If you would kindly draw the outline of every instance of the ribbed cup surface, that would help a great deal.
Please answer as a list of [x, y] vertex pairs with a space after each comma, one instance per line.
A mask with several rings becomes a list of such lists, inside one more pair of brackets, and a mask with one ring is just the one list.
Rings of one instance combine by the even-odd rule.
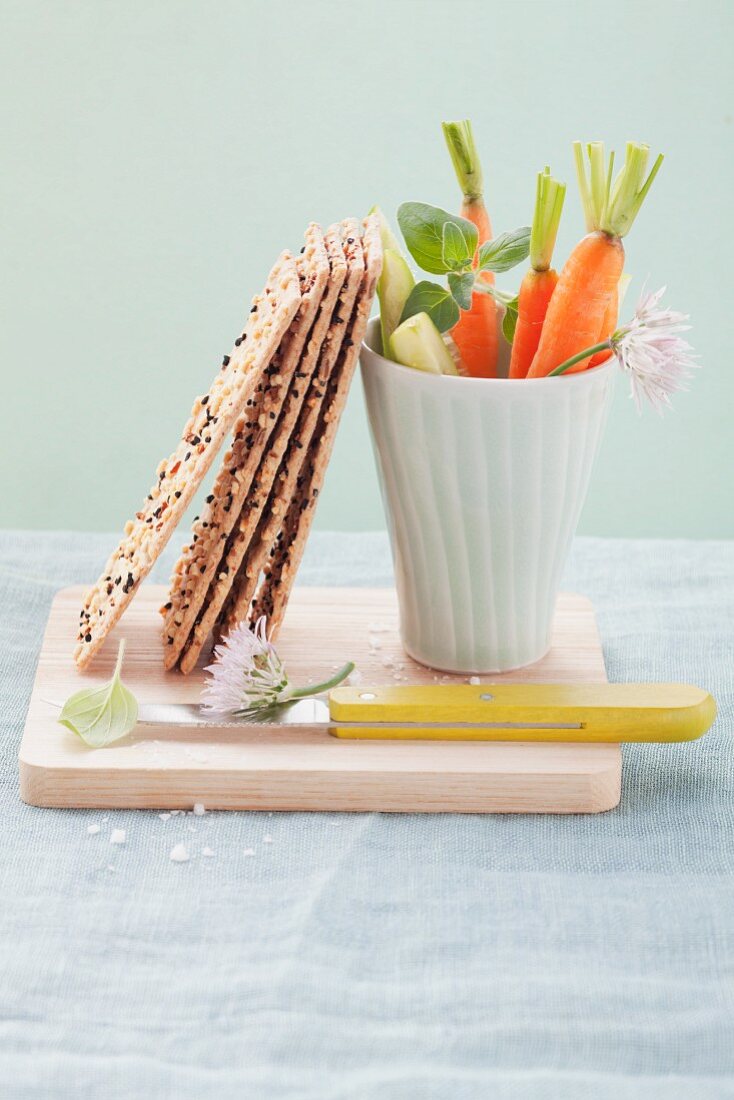
[[552, 619], [561, 574], [584, 500], [606, 417], [615, 372], [612, 365], [564, 378], [513, 381], [447, 378], [424, 374], [386, 360], [366, 346], [380, 341], [376, 322], [372, 322], [361, 358], [363, 383], [394, 562], [403, 643], [410, 656], [434, 668], [462, 672], [500, 672], [539, 660], [549, 648]]

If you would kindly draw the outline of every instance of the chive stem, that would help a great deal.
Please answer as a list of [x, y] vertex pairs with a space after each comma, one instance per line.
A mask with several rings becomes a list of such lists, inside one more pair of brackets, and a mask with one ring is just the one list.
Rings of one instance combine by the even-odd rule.
[[585, 358], [590, 357], [606, 349], [612, 349], [611, 339], [607, 339], [581, 351], [565, 361], [547, 375], [549, 377], [560, 375]]
[[294, 690], [289, 694], [288, 699], [296, 699], [303, 698], [323, 693], [337, 686], [345, 680], [354, 670], [355, 666], [354, 662], [347, 662], [335, 675], [328, 680], [316, 685], [308, 685]]

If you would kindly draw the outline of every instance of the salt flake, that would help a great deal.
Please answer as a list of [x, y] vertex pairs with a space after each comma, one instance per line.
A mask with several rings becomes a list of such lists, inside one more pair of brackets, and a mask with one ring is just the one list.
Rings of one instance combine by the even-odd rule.
[[93, 835], [100, 833], [100, 824], [90, 824], [87, 828], [88, 834]]
[[110, 844], [123, 845], [126, 841], [126, 831], [123, 829], [113, 829], [113, 830], [110, 836]]
[[189, 852], [183, 844], [179, 843], [171, 850], [169, 858], [175, 862], [185, 862], [190, 859]]

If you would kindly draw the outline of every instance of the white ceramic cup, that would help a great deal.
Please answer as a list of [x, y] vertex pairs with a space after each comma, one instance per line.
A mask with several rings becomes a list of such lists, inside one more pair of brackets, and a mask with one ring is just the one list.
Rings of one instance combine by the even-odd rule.
[[466, 673], [503, 672], [541, 659], [550, 647], [552, 620], [561, 575], [585, 497], [608, 410], [616, 368], [613, 362], [570, 376], [527, 380], [481, 379], [432, 375], [399, 365], [382, 357], [378, 319], [371, 322], [361, 353], [361, 373], [392, 550], [404, 648], [411, 657], [436, 669]]

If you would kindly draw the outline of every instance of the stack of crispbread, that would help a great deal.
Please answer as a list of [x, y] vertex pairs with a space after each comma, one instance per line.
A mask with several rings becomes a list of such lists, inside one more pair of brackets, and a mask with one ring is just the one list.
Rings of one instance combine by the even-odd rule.
[[190, 672], [210, 636], [225, 633], [238, 622], [267, 615], [271, 637], [280, 625], [303, 550], [371, 308], [382, 259], [378, 220], [372, 215], [361, 225], [352, 218], [323, 231], [314, 223], [307, 228], [305, 245], [298, 258], [284, 252], [271, 272], [264, 293], [254, 299], [249, 320], [207, 394], [197, 400], [175, 453], [158, 467], [158, 480], [83, 605], [75, 658], [80, 668], [88, 665], [164, 547], [230, 430], [232, 439], [214, 483], [174, 571], [168, 600], [163, 609], [163, 657], [166, 668]]

